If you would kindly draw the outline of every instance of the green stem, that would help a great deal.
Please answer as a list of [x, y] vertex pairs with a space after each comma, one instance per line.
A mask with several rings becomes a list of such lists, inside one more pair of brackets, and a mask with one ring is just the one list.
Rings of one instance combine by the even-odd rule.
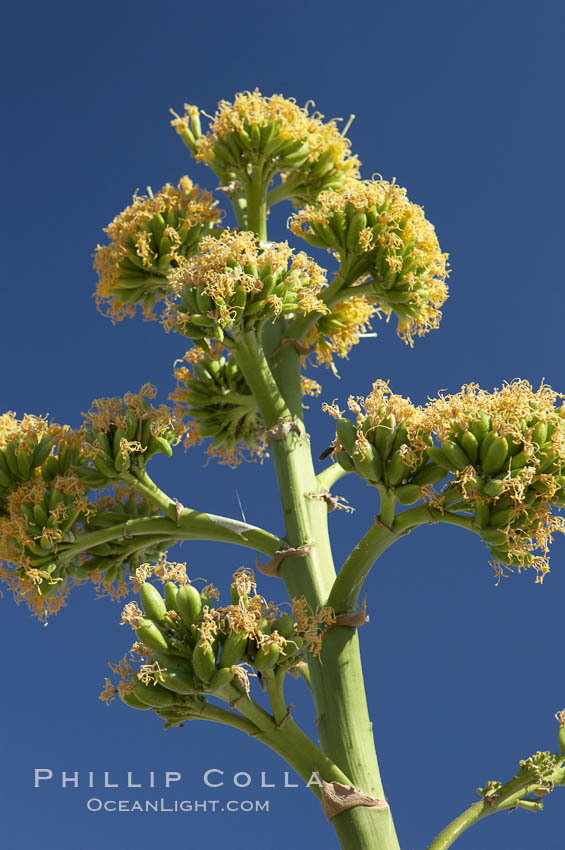
[[[314, 611], [326, 601], [336, 577], [328, 531], [327, 507], [323, 499], [312, 499], [310, 494], [322, 491], [314, 470], [309, 441], [304, 431], [300, 371], [300, 356], [293, 346], [284, 346], [273, 359], [272, 372], [260, 342], [250, 334], [242, 335], [236, 340], [236, 360], [255, 396], [267, 429], [288, 416], [299, 432], [290, 431], [280, 439], [271, 439], [270, 447], [277, 477], [288, 543], [294, 547], [312, 544], [310, 551], [303, 557], [286, 557], [279, 570], [291, 598], [305, 597]], [[322, 752], [360, 790], [376, 798], [383, 798], [383, 793], [366, 700], [357, 635], [355, 629], [338, 627], [331, 630], [324, 641], [321, 660], [310, 658], [311, 682], [318, 720], [318, 733]], [[390, 812], [356, 807], [333, 818], [332, 822], [343, 850], [399, 850]], [[287, 734], [303, 735], [292, 720], [279, 729]], [[255, 226], [257, 233], [266, 232], [265, 218]], [[286, 335], [291, 336], [292, 323]]]
[[287, 713], [287, 707], [284, 695], [284, 671], [280, 670], [275, 673], [271, 671], [264, 676], [264, 680], [266, 684], [269, 699], [273, 712], [273, 716], [277, 724], [280, 724], [284, 719]]
[[[237, 338], [236, 359], [255, 396], [266, 427], [271, 428], [281, 420], [294, 423], [299, 432], [291, 431], [280, 439], [271, 438], [270, 447], [277, 474], [288, 543], [295, 548], [311, 543], [313, 547], [308, 557], [288, 557], [282, 562], [281, 573], [293, 597], [304, 595], [315, 608], [327, 597], [335, 575], [327, 530], [327, 506], [323, 500], [309, 498], [307, 494], [322, 492], [314, 472], [308, 437], [304, 432], [299, 375], [300, 363], [298, 353], [291, 347], [283, 349], [272, 373], [262, 346], [252, 332]], [[276, 380], [285, 374], [285, 367], [289, 367], [297, 379], [292, 393], [282, 394]]]
[[327, 602], [337, 613], [354, 612], [358, 603], [361, 589], [371, 569], [380, 556], [394, 543], [403, 536], [419, 526], [436, 523], [451, 524], [478, 533], [471, 518], [458, 515], [421, 505], [394, 516], [395, 497], [386, 491], [381, 506], [381, 512], [378, 519], [361, 539], [344, 562], [336, 578]]
[[282, 201], [291, 199], [293, 194], [293, 187], [288, 181], [281, 184], [267, 193], [266, 202], [268, 208]]
[[247, 223], [246, 219], [247, 215], [247, 200], [243, 189], [238, 189], [233, 192], [230, 198], [236, 219], [237, 227], [243, 230], [247, 229]]
[[476, 526], [472, 517], [449, 512], [449, 511], [430, 507], [429, 505], [417, 505], [417, 506], [397, 515], [394, 521], [393, 527], [396, 532], [401, 533], [422, 525], [428, 524], [443, 523], [457, 526], [474, 533], [479, 534], [479, 530]]
[[[273, 731], [260, 733], [257, 737], [281, 755], [307, 784], [311, 779], [314, 773], [318, 773], [326, 782], [336, 781], [345, 784], [350, 784], [350, 781], [340, 768], [318, 748], [293, 720], [289, 719], [284, 725], [275, 727]], [[314, 783], [308, 787], [319, 797], [320, 793], [318, 784]]]
[[371, 527], [351, 552], [341, 568], [335, 581], [328, 599], [327, 604], [333, 608], [336, 613], [354, 612], [357, 605], [361, 589], [370, 570], [380, 555], [400, 537], [386, 525], [374, 523]]
[[233, 335], [236, 345], [233, 353], [235, 359], [243, 373], [259, 407], [266, 428], [272, 428], [281, 418], [291, 419], [291, 413], [279, 390], [268, 363], [263, 348], [253, 330]]
[[239, 715], [232, 711], [226, 710], [205, 701], [199, 709], [191, 709], [187, 712], [187, 716], [194, 719], [198, 718], [224, 724], [240, 730], [251, 736], [256, 736], [259, 730], [255, 724], [246, 718]]
[[447, 850], [463, 832], [477, 822], [495, 811], [490, 805], [481, 800], [471, 806], [448, 825], [428, 846], [427, 850]]
[[125, 472], [121, 474], [121, 479], [132, 487], [146, 499], [155, 505], [167, 515], [171, 519], [176, 519], [176, 503], [156, 485], [149, 476], [144, 468], [137, 471], [135, 475], [129, 472]]
[[334, 306], [342, 301], [347, 300], [353, 296], [366, 295], [374, 295], [374, 283], [367, 283], [348, 287], [341, 290], [330, 300], [329, 299], [325, 302], [330, 306]]
[[169, 538], [172, 542], [176, 540], [207, 540], [234, 544], [255, 550], [271, 557], [282, 547], [284, 541], [262, 529], [228, 518], [182, 508], [177, 522], [165, 517], [142, 517], [99, 530], [78, 535], [75, 542], [61, 549], [61, 553], [66, 559], [99, 544], [122, 538], [125, 534], [132, 537], [156, 535], [163, 538]]
[[247, 199], [247, 225], [248, 229], [255, 232], [261, 241], [266, 242], [267, 240], [266, 218], [267, 204], [267, 194], [266, 187], [263, 175], [263, 168], [261, 163], [254, 166], [251, 177], [251, 184], [248, 190]]
[[[318, 772], [325, 781], [337, 781], [348, 784], [348, 778], [311, 740], [290, 717], [286, 719], [286, 707], [279, 722], [245, 694], [242, 694], [234, 688], [226, 687], [220, 694], [221, 698], [231, 700], [230, 704], [254, 724], [258, 731], [253, 736], [266, 744], [288, 762], [302, 779], [308, 783], [314, 772]], [[310, 789], [319, 797], [319, 785], [313, 784]], [[278, 693], [276, 699], [280, 700]]]
[[349, 473], [349, 472], [343, 469], [338, 463], [335, 463], [318, 473], [317, 478], [319, 484], [324, 490], [329, 491], [336, 482]]
[[[519, 773], [507, 782], [494, 794], [488, 795], [470, 807], [457, 817], [441, 831], [431, 843], [426, 850], [446, 850], [469, 828], [486, 816], [515, 807], [522, 798], [529, 795], [540, 785], [539, 781], [533, 780], [531, 775], [524, 776]], [[552, 776], [547, 778], [558, 784], [563, 776], [563, 769], [557, 765]]]
[[[351, 777], [353, 785], [359, 790], [376, 799], [383, 799], [384, 795], [375, 748], [372, 725], [368, 714], [357, 630], [349, 627], [335, 627], [329, 631], [324, 640], [320, 660], [315, 659], [310, 666], [313, 693], [316, 707], [319, 737], [323, 751]], [[333, 818], [332, 822], [343, 850], [400, 850], [390, 810], [373, 810], [362, 807], [356, 807]]]
[[383, 485], [379, 486], [380, 500], [379, 522], [390, 528], [394, 522], [397, 500], [394, 490], [387, 490]]
[[307, 663], [303, 661], [298, 663], [290, 666], [289, 669], [290, 674], [295, 678], [302, 677], [311, 692], [312, 688], [310, 673]]
[[[300, 357], [292, 346], [283, 348], [274, 362], [272, 374], [261, 347], [255, 340], [253, 352], [246, 344], [238, 345], [238, 362], [256, 397], [265, 424], [272, 423], [274, 416], [271, 384], [273, 377], [278, 387], [276, 398], [282, 398], [300, 433], [290, 432], [279, 440], [271, 440], [270, 447], [277, 476], [288, 543], [295, 548], [309, 542], [314, 546], [304, 558], [288, 557], [282, 563], [280, 571], [291, 598], [305, 596], [314, 611], [326, 601], [335, 577], [327, 523], [327, 507], [322, 499], [313, 499], [308, 495], [323, 490], [314, 472], [309, 442], [304, 433], [302, 402], [300, 387]], [[354, 629], [339, 627], [331, 630], [324, 641], [321, 661], [310, 658], [311, 683], [317, 714], [320, 745], [326, 756], [344, 772], [358, 789], [376, 798], [383, 798], [383, 794], [366, 701], [357, 635]], [[343, 849], [399, 850], [390, 812], [357, 807], [331, 819]]]

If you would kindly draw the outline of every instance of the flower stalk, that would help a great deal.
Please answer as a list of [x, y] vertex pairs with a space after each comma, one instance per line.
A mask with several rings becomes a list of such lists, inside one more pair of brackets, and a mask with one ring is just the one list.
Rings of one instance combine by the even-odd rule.
[[[565, 398], [542, 382], [538, 390], [518, 379], [489, 393], [473, 383], [417, 406], [377, 378], [366, 398], [349, 396], [346, 414], [335, 401], [322, 406], [336, 421], [334, 438], [319, 460], [331, 456], [331, 463], [317, 475], [304, 417], [303, 395], [316, 396], [322, 388], [303, 371], [311, 356], [336, 372], [333, 356], [344, 357], [370, 331], [372, 318], [397, 318], [397, 333], [407, 344], [438, 327], [447, 293], [448, 255], [442, 252], [433, 225], [395, 180], [362, 180], [344, 128], [278, 94], [266, 99], [257, 89], [220, 103], [205, 133], [197, 106], [189, 106], [171, 122], [196, 160], [208, 165], [233, 205], [237, 228], [222, 226], [217, 201], [188, 178], [138, 197], [104, 229], [109, 243], [96, 249], [97, 306], [115, 322], [142, 312], [192, 344], [175, 366], [174, 407], [149, 403], [158, 391], [146, 383], [139, 392], [95, 400], [78, 431], [34, 415], [0, 414], [0, 579], [44, 621], [64, 605], [73, 586], [88, 579], [116, 600], [128, 594], [128, 580], [140, 599], [126, 602], [121, 619], [135, 631], [136, 641], [119, 663], [109, 665], [120, 682], [107, 680], [100, 699], [154, 712], [171, 726], [191, 718], [223, 723], [261, 741], [289, 763], [320, 800], [343, 850], [400, 850], [380, 775], [361, 662], [358, 632], [365, 619], [365, 599], [358, 612], [360, 595], [373, 564], [400, 538], [426, 524], [450, 524], [474, 533], [488, 546], [496, 576], [532, 567], [540, 584], [548, 570], [549, 547], [556, 532], [565, 533], [565, 519], [553, 511], [565, 508]], [[158, 487], [146, 470], [154, 455], [170, 457], [182, 439], [186, 448], [207, 441], [207, 454], [234, 468], [243, 459], [273, 458], [285, 537], [234, 519], [185, 507]], [[559, 714], [558, 753], [539, 752], [522, 762], [508, 783], [490, 782], [479, 793], [482, 799], [453, 820], [428, 847], [445, 850], [468, 828], [493, 812], [517, 808], [539, 811], [542, 797], [565, 782], [565, 710]], [[253, 571], [243, 566], [233, 573], [229, 603], [221, 606], [215, 585], [195, 588], [184, 565], [167, 560], [166, 548], [186, 539], [242, 545], [269, 559], [259, 570], [287, 587], [292, 612], [282, 611], [259, 594]], [[337, 571], [334, 564], [327, 514], [342, 503], [329, 492], [342, 475], [356, 474], [380, 500], [378, 515]], [[267, 209], [284, 200], [295, 205], [288, 227], [295, 236], [339, 259], [339, 270], [328, 284], [326, 270], [286, 242], [268, 242]], [[296, 724], [284, 693], [285, 675], [302, 676], [313, 698], [318, 744]], [[252, 698], [253, 681], [266, 691], [271, 712]]]

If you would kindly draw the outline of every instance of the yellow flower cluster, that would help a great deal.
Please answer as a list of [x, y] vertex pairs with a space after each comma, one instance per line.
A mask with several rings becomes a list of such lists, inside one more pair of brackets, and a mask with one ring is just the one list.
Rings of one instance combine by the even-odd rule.
[[[109, 432], [112, 428], [127, 429], [129, 416], [133, 415], [141, 421], [151, 420], [150, 432], [154, 437], [159, 436], [168, 431], [173, 431], [177, 442], [186, 434], [187, 427], [172, 408], [164, 404], [157, 406], [149, 404], [150, 400], [155, 398], [157, 394], [157, 388], [149, 383], [145, 383], [138, 393], [128, 392], [122, 397], [101, 398], [93, 400], [91, 409], [87, 412], [82, 414], [86, 426], [91, 428], [95, 432]], [[82, 447], [86, 454], [92, 457], [92, 447], [87, 443], [83, 443]]]
[[[140, 453], [143, 459], [163, 447], [152, 445], [152, 441], [161, 439], [168, 450], [175, 436], [180, 439], [187, 430], [169, 407], [151, 407], [146, 400], [155, 396], [154, 387], [146, 384], [138, 394], [127, 394], [121, 399], [103, 399], [95, 401], [83, 427], [78, 430], [48, 422], [47, 417], [26, 415], [19, 421], [12, 412], [0, 416], [0, 577], [19, 600], [23, 600], [41, 620], [59, 611], [74, 583], [90, 579], [100, 592], [119, 599], [124, 593], [123, 566], [139, 564], [140, 557], [158, 557], [161, 548], [154, 544], [133, 546], [120, 536], [114, 543], [94, 544], [88, 549], [74, 546], [84, 534], [151, 514], [149, 504], [136, 500], [130, 489], [120, 486], [118, 474], [99, 437], [104, 436], [110, 451], [115, 444], [117, 452]], [[118, 441], [116, 435], [117, 423], [140, 430], [144, 446], [136, 439]], [[88, 493], [115, 483], [113, 494], [94, 499]], [[112, 478], [102, 474], [111, 461]], [[106, 433], [113, 428], [112, 445]]]
[[[276, 664], [288, 662], [301, 650], [304, 642], [296, 627], [296, 622], [258, 594], [253, 571], [243, 566], [235, 572], [230, 590], [232, 603], [224, 606], [216, 604], [220, 592], [212, 585], [207, 585], [199, 593], [187, 578], [184, 569], [170, 569], [174, 566], [167, 563], [167, 569], [159, 573], [163, 582], [168, 575], [164, 601], [152, 585], [143, 582], [153, 571], [149, 565], [143, 565], [136, 578], [143, 610], [134, 602], [128, 602], [122, 613], [122, 624], [129, 624], [139, 639], [129, 652], [146, 661], [135, 674], [128, 660], [110, 668], [123, 679], [116, 690], [108, 679], [101, 698], [107, 700], [119, 693], [122, 698], [134, 690], [134, 696], [151, 707], [163, 707], [162, 700], [152, 701], [154, 692], [137, 687], [138, 681], [147, 686], [163, 686], [177, 695], [166, 698], [167, 704], [187, 707], [185, 696], [189, 699], [196, 694], [215, 693], [235, 679], [249, 692], [249, 675], [256, 676], [255, 672], [246, 672], [245, 666], [265, 672], [274, 668]], [[182, 580], [177, 588], [174, 572], [180, 572]], [[168, 655], [169, 649], [176, 654]]]
[[339, 255], [344, 275], [352, 282], [368, 275], [372, 281], [375, 300], [387, 317], [393, 312], [398, 316], [398, 334], [411, 344], [414, 336], [420, 336], [439, 325], [441, 314], [440, 309], [447, 297], [448, 255], [441, 251], [434, 228], [426, 218], [422, 208], [408, 200], [405, 188], [381, 179], [351, 181], [337, 190], [327, 190], [319, 194], [315, 205], [307, 205], [292, 217], [289, 225], [292, 232], [319, 247], [323, 247]]
[[134, 315], [136, 306], [141, 304], [146, 314], [150, 313], [156, 301], [163, 297], [167, 289], [167, 271], [184, 257], [194, 251], [203, 232], [208, 232], [221, 215], [210, 193], [199, 189], [188, 177], [182, 177], [176, 187], [168, 183], [156, 194], [149, 192], [148, 196], [134, 196], [133, 203], [117, 216], [104, 230], [110, 240], [108, 244], [97, 246], [94, 263], [99, 279], [95, 295], [98, 307], [115, 321]]
[[243, 151], [256, 152], [268, 152], [272, 149], [274, 154], [280, 157], [282, 146], [290, 142], [299, 142], [307, 146], [305, 158], [307, 162], [315, 162], [323, 154], [331, 150], [334, 169], [344, 171], [352, 177], [357, 176], [360, 163], [356, 157], [350, 154], [350, 141], [341, 134], [334, 119], [324, 123], [322, 114], [318, 112], [310, 114], [308, 110], [309, 104], [299, 108], [294, 99], [275, 94], [270, 97], [263, 96], [257, 88], [252, 92], [236, 93], [233, 103], [225, 100], [220, 101], [215, 115], [210, 123], [208, 132], [205, 136], [194, 135], [194, 121], [198, 114], [197, 107], [185, 104], [185, 115], [174, 119], [171, 123], [180, 135], [190, 133], [195, 147], [195, 158], [210, 164], [217, 156], [216, 142], [224, 142], [234, 134]]
[[[535, 391], [527, 380], [515, 380], [490, 393], [473, 384], [466, 385], [456, 394], [441, 394], [423, 406], [415, 406], [409, 400], [393, 394], [385, 382], [377, 381], [367, 399], [349, 399], [349, 408], [357, 415], [357, 426], [345, 419], [335, 405], [325, 407], [337, 420], [336, 458], [344, 468], [356, 471], [372, 483], [382, 481], [388, 489], [394, 489], [401, 504], [411, 504], [424, 498], [434, 508], [472, 517], [472, 527], [489, 546], [497, 575], [504, 575], [504, 569], [531, 567], [537, 571], [539, 582], [548, 570], [548, 551], [555, 532], [565, 532], [565, 519], [552, 513], [552, 508], [565, 508], [565, 406], [560, 403], [563, 397], [544, 383]], [[444, 481], [439, 493], [430, 487]]]
[[327, 308], [318, 296], [326, 284], [326, 272], [302, 252], [295, 255], [287, 243], [261, 243], [253, 232], [224, 231], [219, 239], [205, 237], [200, 244], [200, 250], [197, 255], [182, 262], [169, 276], [171, 294], [167, 300], [163, 319], [166, 329], [176, 328], [188, 336], [224, 340], [222, 331], [244, 323], [299, 310], [306, 312], [326, 312]]
[[427, 406], [427, 420], [439, 439], [445, 439], [454, 425], [463, 430], [468, 430], [470, 422], [477, 419], [480, 414], [485, 413], [491, 417], [491, 429], [504, 437], [509, 437], [523, 442], [529, 455], [540, 447], [531, 441], [536, 426], [526, 426], [528, 418], [534, 417], [539, 422], [553, 423], [556, 427], [551, 438], [553, 449], [565, 459], [565, 426], [563, 421], [562, 408], [558, 406], [563, 396], [543, 382], [536, 391], [527, 380], [519, 379], [504, 384], [502, 388], [489, 392], [482, 389], [474, 382], [462, 387], [459, 393], [453, 394], [442, 393]]
[[[86, 489], [74, 473], [74, 465], [79, 460], [80, 433], [48, 421], [47, 417], [25, 415], [20, 421], [10, 412], [0, 416], [0, 578], [19, 601], [24, 601], [41, 620], [57, 612], [64, 603], [69, 590], [55, 560], [60, 545], [72, 539], [71, 527], [86, 504]], [[53, 456], [56, 447], [58, 454]]]
[[359, 341], [362, 334], [366, 333], [371, 328], [370, 319], [379, 311], [367, 296], [355, 296], [334, 306], [329, 313], [320, 318], [305, 340], [305, 344], [312, 347], [315, 351], [317, 362], [330, 366], [334, 372], [333, 355], [346, 359], [350, 351]]
[[424, 452], [428, 444], [427, 438], [430, 434], [430, 428], [426, 418], [425, 409], [412, 403], [410, 398], [393, 393], [386, 381], [379, 379], [373, 383], [371, 391], [364, 399], [349, 398], [348, 403], [349, 409], [356, 413], [358, 417], [362, 415], [367, 416], [373, 426], [392, 417], [395, 423], [402, 423], [404, 427], [407, 441], [411, 444], [412, 449]]
[[[498, 576], [504, 575], [504, 567], [534, 567], [540, 582], [548, 571], [548, 551], [555, 532], [565, 532], [565, 519], [552, 513], [551, 507], [565, 508], [565, 407], [559, 403], [563, 396], [544, 383], [535, 392], [529, 381], [515, 380], [489, 394], [474, 384], [465, 385], [458, 394], [443, 394], [427, 405], [426, 414], [428, 426], [442, 443], [444, 453], [467, 445], [468, 466], [461, 464], [455, 471], [455, 484], [463, 498], [475, 502], [477, 519], [483, 536], [490, 546]], [[476, 437], [474, 445], [470, 434]]]

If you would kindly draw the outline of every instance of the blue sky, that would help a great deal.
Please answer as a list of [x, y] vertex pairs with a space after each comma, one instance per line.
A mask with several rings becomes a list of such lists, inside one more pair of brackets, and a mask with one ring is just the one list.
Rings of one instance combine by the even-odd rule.
[[[93, 397], [119, 395], [151, 380], [164, 400], [172, 388], [172, 362], [185, 351], [181, 340], [139, 320], [113, 327], [94, 310], [92, 256], [103, 226], [130, 201], [133, 190], [177, 180], [184, 172], [213, 189], [215, 177], [194, 163], [169, 124], [169, 106], [179, 111], [186, 100], [212, 113], [218, 100], [255, 87], [314, 102], [327, 117], [357, 115], [349, 134], [366, 178], [376, 172], [407, 187], [410, 198], [424, 206], [453, 268], [441, 328], [408, 349], [384, 323], [340, 367], [341, 381], [318, 369], [326, 400], [367, 393], [377, 376], [416, 402], [474, 379], [487, 389], [519, 376], [565, 390], [562, 350], [562, 198], [563, 194], [562, 5], [554, 2], [348, 2], [228, 3], [124, 2], [94, 4], [19, 2], [8, 9], [3, 52], [5, 193], [1, 222], [4, 242], [1, 410], [42, 413], [76, 426]], [[258, 840], [270, 850], [332, 846], [333, 836], [312, 795], [301, 789], [283, 789], [285, 765], [275, 755], [234, 732], [196, 722], [164, 733], [157, 718], [96, 700], [110, 659], [120, 658], [129, 642], [119, 623], [119, 607], [82, 589], [46, 629], [3, 594], [0, 634], [5, 650], [0, 779], [3, 827], [14, 850], [116, 850], [126, 844], [148, 850], [162, 840], [241, 849]], [[561, 654], [565, 544], [554, 544], [551, 572], [541, 588], [529, 574], [510, 577], [495, 587], [485, 546], [458, 529], [430, 527], [412, 535], [384, 557], [367, 582], [370, 621], [361, 632], [369, 699], [383, 776], [403, 850], [422, 848], [449, 820], [477, 798], [474, 789], [489, 779], [509, 779], [521, 757], [556, 746], [555, 711], [565, 706], [565, 673]], [[190, 506], [239, 517], [237, 491], [248, 521], [281, 532], [282, 526], [270, 467], [249, 465], [230, 473], [194, 451], [152, 464], [165, 490]], [[270, 799], [270, 813], [98, 814], [85, 811], [92, 788], [60, 788], [60, 771], [111, 772], [110, 782], [181, 770], [178, 799]], [[565, 825], [565, 792], [556, 791], [541, 815], [519, 812], [489, 818], [457, 842], [457, 848], [562, 848]], [[332, 514], [336, 556], [343, 558], [372, 520], [374, 492], [348, 477], [336, 489], [356, 507], [355, 515]], [[251, 559], [244, 551], [193, 543], [179, 553], [192, 572], [227, 588], [232, 570]], [[308, 425], [315, 449], [327, 446], [332, 426], [313, 400]], [[297, 682], [290, 694], [300, 720], [315, 734], [308, 699]], [[226, 787], [211, 795], [201, 780], [208, 767], [225, 770]], [[283, 240], [289, 207], [280, 207], [272, 217], [271, 236]], [[254, 782], [245, 792], [227, 784], [237, 771], [250, 772]], [[34, 790], [33, 768], [51, 768], [56, 778]], [[282, 602], [283, 587], [264, 579], [263, 595]], [[261, 790], [261, 770], [280, 787]], [[99, 787], [94, 796], [118, 795]], [[133, 797], [121, 787], [119, 800]]]

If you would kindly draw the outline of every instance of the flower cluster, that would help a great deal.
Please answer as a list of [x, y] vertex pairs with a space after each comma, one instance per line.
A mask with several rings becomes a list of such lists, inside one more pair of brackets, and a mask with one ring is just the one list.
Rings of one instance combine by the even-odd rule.
[[562, 396], [543, 383], [536, 392], [526, 380], [516, 380], [489, 394], [474, 384], [466, 385], [458, 394], [441, 396], [427, 406], [427, 421], [441, 445], [430, 450], [432, 458], [455, 476], [450, 487], [465, 504], [473, 506], [476, 525], [490, 548], [498, 574], [503, 575], [503, 565], [519, 569], [530, 566], [536, 570], [539, 582], [548, 571], [548, 551], [555, 532], [565, 532], [564, 518], [553, 513], [552, 508], [565, 508], [565, 408], [559, 403]]
[[156, 397], [156, 389], [150, 384], [145, 384], [138, 393], [127, 393], [122, 397], [95, 399], [90, 411], [83, 415], [85, 423], [84, 430], [83, 452], [93, 466], [81, 471], [81, 478], [92, 487], [104, 486], [110, 480], [119, 478], [125, 473], [143, 471], [149, 458], [158, 453], [162, 453], [169, 457], [172, 455], [172, 445], [179, 442], [186, 433], [187, 427], [173, 409], [163, 404], [156, 408], [147, 401]]
[[97, 246], [94, 265], [99, 277], [96, 293], [97, 304], [115, 321], [134, 315], [138, 304], [147, 316], [151, 315], [156, 302], [164, 297], [168, 289], [167, 273], [171, 267], [176, 267], [180, 260], [194, 253], [202, 236], [208, 233], [221, 214], [210, 194], [199, 189], [188, 177], [182, 177], [176, 187], [168, 183], [155, 195], [149, 190], [148, 196], [134, 196], [133, 202], [104, 229], [110, 243]]
[[[367, 399], [350, 399], [349, 408], [357, 414], [357, 424], [343, 417], [337, 406], [325, 407], [338, 421], [334, 446], [336, 459], [347, 471], [355, 471], [369, 483], [394, 492], [399, 502], [408, 505], [424, 499], [431, 507], [469, 517], [470, 526], [489, 546], [497, 575], [504, 575], [504, 569], [534, 567], [539, 582], [548, 570], [548, 551], [555, 532], [565, 532], [565, 520], [551, 510], [565, 507], [565, 407], [559, 403], [562, 396], [543, 383], [536, 392], [526, 380], [516, 380], [490, 393], [473, 384], [465, 385], [457, 395], [441, 394], [424, 406], [414, 406], [409, 400], [392, 394], [385, 382], [377, 381]], [[432, 487], [441, 482], [445, 482], [438, 492]]]
[[445, 471], [430, 463], [425, 451], [431, 444], [431, 436], [426, 426], [423, 408], [412, 405], [410, 399], [394, 394], [383, 380], [378, 380], [373, 385], [371, 393], [365, 398], [349, 398], [348, 407], [356, 416], [356, 423], [345, 417], [336, 405], [323, 404], [323, 408], [337, 420], [334, 448], [336, 460], [346, 471], [355, 471], [372, 486], [381, 486], [395, 491], [397, 499], [404, 504], [410, 504], [424, 497], [429, 487], [445, 477]]
[[214, 357], [207, 356], [200, 348], [192, 348], [185, 355], [182, 361], [178, 361], [174, 373], [178, 384], [170, 398], [177, 403], [177, 416], [188, 415], [191, 421], [188, 445], [193, 444], [207, 438], [212, 438], [207, 450], [209, 455], [232, 467], [238, 465], [244, 457], [261, 458], [267, 453], [267, 441], [264, 435], [264, 425], [259, 413], [257, 403], [249, 388], [247, 383], [236, 362], [216, 351]]
[[277, 172], [281, 172], [285, 186], [285, 196], [296, 202], [313, 201], [318, 193], [327, 188], [340, 186], [346, 181], [357, 177], [360, 162], [350, 151], [350, 142], [339, 130], [335, 120], [324, 121], [321, 112], [309, 113], [308, 106], [299, 107], [293, 99], [276, 94], [266, 98], [257, 90], [235, 94], [234, 103], [221, 101], [205, 136], [201, 130], [198, 107], [186, 104], [184, 117], [175, 116], [172, 124], [197, 160], [205, 162], [224, 178], [233, 178], [243, 186], [252, 168], [259, 166], [266, 185]]
[[[145, 557], [157, 557], [161, 547], [146, 539], [127, 540], [122, 532], [128, 520], [156, 515], [148, 505], [118, 483], [121, 475], [138, 456], [145, 465], [148, 456], [160, 450], [170, 454], [175, 432], [181, 437], [185, 430], [174, 418], [173, 411], [163, 406], [158, 409], [149, 406], [146, 399], [154, 395], [154, 389], [146, 385], [140, 394], [128, 394], [122, 399], [105, 399], [95, 402], [82, 429], [76, 430], [49, 422], [47, 417], [26, 415], [19, 421], [13, 413], [0, 415], [0, 577], [19, 600], [23, 600], [41, 620], [56, 613], [65, 602], [72, 585], [88, 578], [99, 588], [118, 598], [124, 593], [124, 567], [138, 564], [141, 551]], [[88, 534], [118, 526], [114, 539], [101, 540]], [[116, 486], [110, 495], [97, 497], [95, 491], [108, 486], [111, 481]], [[134, 423], [135, 435], [128, 430]], [[123, 432], [115, 423], [124, 425]]]
[[442, 253], [432, 224], [427, 220], [421, 207], [409, 201], [404, 188], [381, 179], [351, 181], [340, 189], [325, 191], [319, 195], [315, 205], [309, 205], [297, 212], [290, 221], [290, 230], [313, 245], [332, 251], [340, 257], [342, 273], [348, 283], [369, 278], [374, 299], [387, 317], [394, 312], [398, 319], [398, 334], [411, 344], [414, 336], [420, 336], [438, 327], [441, 316], [440, 309], [447, 297], [446, 279], [448, 275], [447, 254]]
[[319, 319], [306, 338], [305, 345], [310, 347], [314, 350], [318, 363], [324, 363], [336, 371], [333, 362], [334, 354], [345, 359], [353, 347], [370, 328], [370, 320], [374, 315], [378, 314], [378, 310], [367, 296], [354, 296], [333, 306], [329, 312]]
[[325, 272], [302, 252], [295, 255], [287, 243], [261, 243], [252, 232], [224, 231], [219, 239], [208, 237], [202, 240], [198, 255], [184, 261], [169, 276], [171, 292], [164, 315], [164, 322], [167, 329], [173, 328], [208, 348], [201, 340], [211, 339], [228, 344], [230, 332], [248, 330], [264, 320], [274, 320], [277, 316], [297, 312], [326, 312], [327, 308], [319, 296], [326, 283]]
[[[130, 662], [111, 667], [121, 676], [117, 688], [108, 679], [101, 698], [108, 702], [117, 694], [128, 706], [140, 709], [151, 708], [173, 725], [192, 713], [198, 700], [201, 704], [205, 694], [216, 695], [231, 702], [250, 689], [249, 675], [268, 677], [283, 664], [286, 669], [294, 663], [305, 642], [299, 622], [259, 595], [252, 571], [242, 567], [233, 576], [230, 604], [221, 606], [215, 602], [220, 593], [210, 584], [200, 592], [187, 578], [185, 566], [161, 562], [154, 568], [145, 563], [137, 572], [141, 608], [134, 602], [127, 603], [122, 616], [122, 623], [128, 623], [135, 631], [137, 640], [130, 653], [141, 660], [139, 670], [134, 671]], [[149, 579], [153, 573], [164, 583], [164, 598]]]
[[32, 611], [42, 618], [56, 612], [62, 605], [68, 592], [66, 585], [66, 572], [58, 561], [57, 555], [62, 546], [71, 543], [74, 538], [73, 527], [86, 508], [86, 489], [76, 475], [76, 468], [85, 461], [80, 452], [82, 436], [68, 427], [50, 423], [46, 417], [26, 415], [19, 421], [13, 413], [0, 415], [0, 577], [18, 600], [24, 600]]

